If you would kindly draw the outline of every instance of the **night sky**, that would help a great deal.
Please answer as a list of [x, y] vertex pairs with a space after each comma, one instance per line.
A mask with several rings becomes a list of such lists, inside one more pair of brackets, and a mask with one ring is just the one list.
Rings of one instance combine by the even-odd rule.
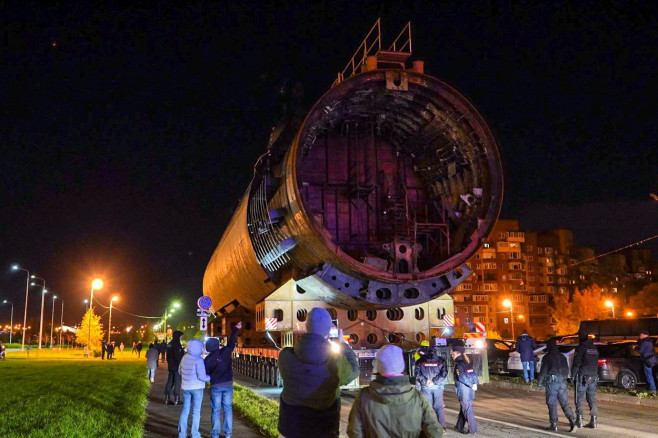
[[[525, 230], [562, 227], [575, 229], [577, 242], [605, 252], [658, 233], [658, 203], [650, 199], [649, 192], [658, 193], [658, 110], [655, 102], [658, 89], [658, 9], [653, 2], [465, 2], [461, 1], [375, 2], [202, 2], [137, 2], [131, 7], [100, 9], [92, 2], [19, 2], [2, 8], [0, 26], [0, 148], [0, 298], [12, 300], [22, 323], [25, 275], [9, 271], [11, 263], [18, 263], [46, 279], [48, 288], [65, 299], [65, 324], [80, 321], [93, 276], [102, 276], [107, 286], [95, 295], [106, 305], [112, 293], [122, 295], [117, 307], [145, 316], [161, 314], [170, 298], [182, 298], [191, 317], [205, 267], [251, 177], [254, 161], [264, 152], [270, 128], [278, 117], [281, 87], [298, 82], [304, 86], [306, 104], [311, 105], [329, 86], [379, 16], [386, 46], [407, 22], [412, 21], [414, 57], [425, 61], [426, 72], [454, 86], [481, 111], [497, 138], [505, 172], [504, 218], [517, 218]], [[39, 291], [30, 294], [30, 316], [38, 316]], [[9, 307], [0, 307], [0, 320], [8, 319]], [[116, 321], [137, 322], [116, 312]]]

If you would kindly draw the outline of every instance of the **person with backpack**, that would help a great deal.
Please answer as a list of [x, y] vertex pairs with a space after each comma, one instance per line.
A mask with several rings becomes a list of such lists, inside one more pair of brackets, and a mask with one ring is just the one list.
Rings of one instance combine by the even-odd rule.
[[465, 355], [465, 346], [452, 346], [450, 354], [454, 362], [454, 369], [453, 373], [455, 388], [460, 404], [460, 410], [455, 428], [458, 432], [465, 433], [465, 426], [468, 422], [468, 433], [473, 434], [478, 434], [478, 426], [474, 416], [473, 403], [479, 380], [471, 365], [468, 361]]
[[575, 350], [571, 372], [571, 376], [575, 391], [576, 421], [576, 426], [579, 428], [583, 427], [584, 401], [586, 397], [590, 410], [590, 422], [584, 427], [593, 428], [597, 428], [598, 407], [596, 397], [597, 393], [598, 367], [599, 352], [593, 342], [588, 336], [587, 332], [579, 332], [579, 345]]
[[184, 355], [179, 365], [179, 372], [182, 382], [181, 387], [183, 391], [183, 406], [180, 416], [178, 426], [178, 438], [187, 438], [187, 428], [190, 409], [192, 412], [191, 438], [201, 438], [199, 431], [201, 406], [206, 382], [212, 380], [206, 373], [204, 361], [201, 355], [203, 351], [203, 344], [201, 340], [197, 339], [191, 339], [187, 345], [187, 354]]
[[[228, 438], [232, 437], [232, 422], [233, 386], [232, 363], [232, 353], [237, 344], [237, 336], [238, 332], [242, 327], [242, 322], [238, 322], [233, 328], [229, 339], [226, 345], [221, 349], [219, 339], [215, 338], [209, 338], [206, 342], [206, 349], [209, 353], [204, 360], [207, 374], [211, 376], [211, 406], [212, 410], [211, 421], [211, 438], [216, 438], [220, 436], [220, 432], [223, 432], [223, 437]], [[220, 414], [223, 414], [223, 424], [220, 420]]]
[[355, 379], [359, 374], [358, 360], [353, 350], [339, 338], [341, 342], [333, 344], [338, 351], [332, 351], [332, 344], [328, 339], [332, 325], [331, 317], [325, 308], [314, 308], [309, 312], [306, 327], [307, 333], [300, 336], [294, 347], [283, 348], [279, 356], [279, 368], [284, 384], [280, 399], [278, 429], [280, 434], [287, 438], [307, 438], [311, 432], [314, 438], [337, 438], [339, 433], [340, 407], [340, 387]]
[[520, 359], [522, 364], [524, 381], [527, 383], [535, 379], [535, 359], [534, 352], [537, 348], [536, 341], [526, 332], [528, 331], [524, 329], [516, 341], [516, 349], [520, 355]]
[[416, 363], [415, 374], [415, 381], [416, 387], [427, 399], [436, 413], [439, 422], [443, 429], [446, 429], [443, 392], [446, 379], [448, 373], [446, 361], [438, 354], [436, 347], [429, 347], [426, 354], [419, 359]]
[[557, 432], [558, 428], [557, 424], [558, 418], [557, 404], [559, 403], [570, 424], [569, 432], [573, 431], [576, 426], [574, 414], [568, 402], [568, 394], [566, 381], [569, 376], [569, 368], [567, 360], [565, 356], [558, 351], [555, 337], [547, 341], [547, 353], [542, 359], [542, 364], [539, 376], [538, 383], [539, 387], [545, 384], [546, 403], [549, 410], [549, 417], [550, 425], [544, 429]]

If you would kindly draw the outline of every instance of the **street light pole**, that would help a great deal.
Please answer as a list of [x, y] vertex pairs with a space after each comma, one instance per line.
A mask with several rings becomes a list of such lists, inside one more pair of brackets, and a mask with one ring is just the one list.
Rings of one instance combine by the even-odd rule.
[[54, 309], [55, 301], [57, 297], [56, 295], [53, 295], [52, 306], [51, 324], [50, 339], [50, 349], [52, 349], [53, 345], [53, 336], [54, 316]]
[[103, 281], [99, 279], [95, 279], [92, 283], [91, 288], [88, 313], [88, 342], [86, 348], [87, 350], [85, 354], [89, 358], [90, 349], [91, 327], [91, 314], [93, 310], [93, 295], [94, 289], [101, 289], [103, 285]]
[[605, 302], [606, 307], [610, 307], [612, 311], [612, 319], [615, 319], [615, 314], [614, 303], [610, 300], [609, 300]]
[[25, 299], [24, 320], [22, 330], [22, 345], [21, 350], [24, 351], [25, 349], [25, 339], [27, 323], [28, 296], [30, 279], [30, 275], [29, 270], [21, 268], [17, 265], [12, 266], [12, 270], [16, 271], [17, 270], [26, 271], [26, 280]]
[[[44, 301], [45, 295], [47, 292], [45, 279], [32, 275], [31, 278], [36, 279], [43, 281], [42, 292], [41, 308], [40, 319], [39, 338], [38, 347], [39, 351], [42, 347], [42, 337], [43, 321]], [[36, 283], [31, 283], [32, 285], [36, 285]]]
[[13, 312], [14, 308], [13, 303], [10, 302], [6, 300], [3, 300], [3, 303], [12, 305], [11, 306], [11, 310], [10, 323], [11, 326], [10, 331], [10, 335], [9, 342], [11, 345], [12, 341], [13, 325]]
[[505, 307], [509, 307], [511, 320], [512, 338], [513, 339], [515, 338], [514, 323], [513, 310], [513, 306], [512, 302], [508, 299], [504, 300], [503, 304]]
[[110, 301], [109, 315], [108, 326], [108, 339], [107, 343], [109, 344], [111, 339], [111, 320], [112, 314], [113, 302], [118, 300], [118, 296], [114, 296]]
[[59, 345], [60, 351], [62, 347], [62, 341], [63, 323], [63, 317], [64, 305], [64, 301], [62, 298], [61, 315], [60, 328]]

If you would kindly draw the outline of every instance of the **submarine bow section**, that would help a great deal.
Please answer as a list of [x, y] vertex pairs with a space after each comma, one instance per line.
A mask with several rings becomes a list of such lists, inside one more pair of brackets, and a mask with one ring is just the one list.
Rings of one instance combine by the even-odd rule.
[[440, 80], [418, 72], [399, 70], [378, 70], [362, 73], [333, 87], [315, 103], [293, 135], [279, 135], [269, 143], [267, 158], [257, 166], [253, 181], [215, 251], [204, 275], [203, 292], [213, 298], [215, 311], [231, 303], [252, 308], [289, 279], [295, 280], [299, 292], [337, 307], [352, 309], [383, 309], [424, 303], [451, 290], [471, 273], [465, 262], [487, 238], [498, 216], [502, 202], [502, 170], [494, 137], [480, 114], [461, 94]]

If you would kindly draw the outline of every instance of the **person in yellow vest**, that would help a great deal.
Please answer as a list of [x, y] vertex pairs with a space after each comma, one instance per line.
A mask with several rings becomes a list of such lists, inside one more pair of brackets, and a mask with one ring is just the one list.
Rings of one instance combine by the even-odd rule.
[[414, 361], [416, 362], [422, 357], [426, 356], [428, 352], [429, 348], [429, 341], [425, 340], [424, 339], [421, 343], [421, 347], [414, 355]]

